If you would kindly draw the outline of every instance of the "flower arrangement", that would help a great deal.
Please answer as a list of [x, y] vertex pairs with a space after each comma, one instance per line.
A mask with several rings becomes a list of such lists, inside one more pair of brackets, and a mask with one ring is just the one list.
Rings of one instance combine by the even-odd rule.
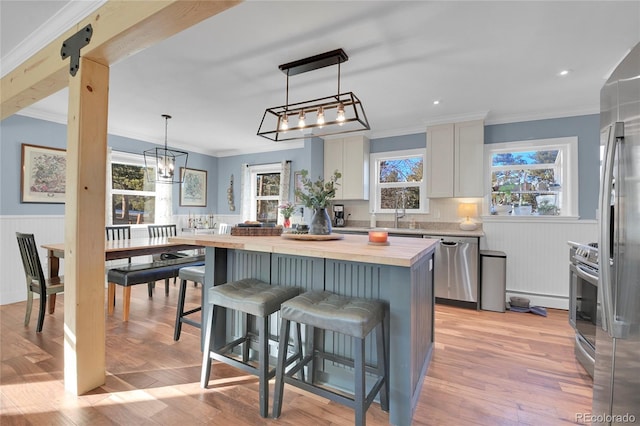
[[326, 208], [330, 205], [330, 200], [334, 198], [336, 193], [336, 186], [339, 185], [338, 180], [341, 176], [341, 173], [336, 169], [327, 182], [320, 178], [317, 181], [313, 182], [308, 178], [308, 171], [304, 169], [300, 171], [303, 190], [295, 189], [295, 194], [302, 202], [305, 206], [314, 209]]
[[293, 214], [295, 210], [295, 205], [288, 201], [287, 202], [277, 207], [280, 209], [283, 216], [286, 219], [290, 218]]

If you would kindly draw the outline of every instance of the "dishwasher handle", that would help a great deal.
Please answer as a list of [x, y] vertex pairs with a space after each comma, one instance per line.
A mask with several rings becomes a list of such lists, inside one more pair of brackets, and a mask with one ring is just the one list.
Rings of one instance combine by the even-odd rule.
[[442, 241], [440, 242], [441, 246], [449, 248], [454, 248], [458, 246], [459, 244], [458, 242]]

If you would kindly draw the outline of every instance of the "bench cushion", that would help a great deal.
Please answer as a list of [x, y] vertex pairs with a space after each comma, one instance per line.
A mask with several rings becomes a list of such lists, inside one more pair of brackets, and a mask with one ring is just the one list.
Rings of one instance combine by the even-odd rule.
[[384, 317], [384, 306], [382, 302], [369, 299], [347, 297], [324, 291], [313, 291], [304, 293], [283, 303], [281, 307], [281, 318], [332, 331], [359, 338], [365, 338], [369, 333]]
[[260, 317], [265, 317], [279, 310], [282, 303], [287, 300], [299, 294], [299, 289], [295, 287], [287, 287], [268, 284], [262, 281], [255, 279], [244, 279], [213, 287], [209, 291], [209, 303], [220, 306], [236, 310]]
[[127, 286], [151, 282], [163, 279], [177, 277], [181, 268], [188, 266], [197, 266], [204, 265], [204, 255], [184, 257], [177, 259], [171, 259], [155, 261], [150, 263], [134, 264], [130, 264], [120, 267], [116, 267], [108, 270], [107, 276], [108, 282], [118, 284], [123, 286]]

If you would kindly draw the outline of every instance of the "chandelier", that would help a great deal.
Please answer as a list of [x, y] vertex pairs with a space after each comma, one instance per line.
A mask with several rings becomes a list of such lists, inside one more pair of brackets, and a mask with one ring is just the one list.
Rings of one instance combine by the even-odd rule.
[[[281, 65], [278, 68], [286, 74], [286, 101], [284, 105], [266, 109], [259, 127], [257, 135], [277, 142], [312, 137], [317, 137], [368, 130], [370, 127], [362, 103], [353, 92], [340, 93], [340, 64], [348, 60], [346, 53], [341, 49], [335, 50]], [[289, 104], [289, 77], [295, 75], [333, 65], [338, 65], [337, 94], [307, 101]]]
[[167, 134], [168, 120], [172, 118], [170, 115], [163, 114], [162, 116], [165, 120], [165, 131], [164, 148], [154, 148], [144, 151], [145, 168], [148, 181], [159, 183], [182, 183], [183, 176], [176, 176], [176, 168], [179, 167], [185, 169], [187, 168], [188, 153], [184, 151], [169, 149], [167, 145]]

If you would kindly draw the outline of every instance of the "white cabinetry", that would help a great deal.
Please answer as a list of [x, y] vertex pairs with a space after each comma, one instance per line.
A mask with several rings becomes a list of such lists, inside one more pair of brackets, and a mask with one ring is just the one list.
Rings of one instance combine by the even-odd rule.
[[370, 148], [369, 139], [363, 136], [353, 136], [338, 139], [324, 140], [324, 173], [325, 179], [329, 178], [336, 169], [342, 174], [342, 178], [338, 181], [340, 184], [337, 188], [335, 200], [368, 200], [369, 196], [369, 158]]
[[427, 193], [429, 198], [464, 197], [483, 197], [483, 160], [484, 126], [483, 119], [458, 123], [451, 123], [427, 127], [427, 158], [428, 170]]

